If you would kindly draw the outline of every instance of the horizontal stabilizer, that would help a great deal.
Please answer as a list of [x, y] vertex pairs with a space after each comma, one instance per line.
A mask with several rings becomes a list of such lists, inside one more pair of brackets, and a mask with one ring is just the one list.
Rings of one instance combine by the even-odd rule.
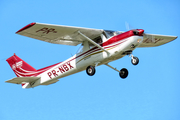
[[4, 81], [8, 83], [21, 84], [24, 82], [33, 82], [41, 78], [39, 77], [18, 77], [14, 78], [10, 80]]

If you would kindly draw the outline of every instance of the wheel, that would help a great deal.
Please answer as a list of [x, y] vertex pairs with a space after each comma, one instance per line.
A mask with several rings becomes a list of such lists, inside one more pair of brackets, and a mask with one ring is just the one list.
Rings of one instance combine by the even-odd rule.
[[126, 68], [122, 68], [119, 73], [120, 77], [124, 79], [125, 78], [128, 76], [128, 70]]
[[140, 62], [139, 61], [138, 57], [134, 57], [131, 59], [131, 63], [134, 65], [136, 65]]
[[93, 66], [89, 66], [86, 68], [86, 72], [89, 76], [93, 76], [95, 73], [95, 67]]

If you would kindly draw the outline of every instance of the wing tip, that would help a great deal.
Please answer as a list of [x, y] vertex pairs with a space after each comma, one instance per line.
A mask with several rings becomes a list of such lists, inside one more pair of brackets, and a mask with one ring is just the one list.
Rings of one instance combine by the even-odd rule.
[[17, 31], [16, 34], [22, 31], [31, 27], [37, 23], [35, 22], [33, 22], [29, 24]]
[[172, 41], [178, 38], [178, 36], [173, 36], [174, 38]]

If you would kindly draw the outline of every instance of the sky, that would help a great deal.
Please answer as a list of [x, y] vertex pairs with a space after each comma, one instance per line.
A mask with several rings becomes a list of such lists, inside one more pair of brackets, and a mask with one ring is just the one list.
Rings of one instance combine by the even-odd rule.
[[75, 54], [79, 46], [71, 46], [52, 44], [15, 34], [15, 32], [31, 22], [35, 22], [62, 25], [111, 30], [126, 31], [125, 21], [135, 28], [144, 29], [146, 33], [180, 36], [180, 0], [134, 0], [90, 0], [86, 1], [80, 0], [49, 0], [0, 0], [0, 33], [1, 37], [0, 52], [0, 73], [1, 77], [0, 84], [0, 120], [60, 120], [137, 120], [180, 120], [180, 87], [179, 70], [180, 66], [179, 61], [180, 57], [179, 50], [180, 41], [179, 38], [167, 44], [158, 47], [144, 48], [138, 48], [134, 50], [133, 55], [138, 57], [140, 61], [136, 67], [131, 64], [131, 58], [126, 56], [121, 59], [108, 63], [117, 69], [126, 68], [129, 70], [129, 76], [125, 79], [121, 79], [117, 72], [104, 65], [97, 66], [95, 76], [88, 76], [85, 71], [63, 78], [55, 84], [47, 86], [40, 86], [30, 89], [22, 89], [20, 85], [5, 83], [5, 81], [16, 77], [5, 60], [14, 54], [14, 53], [35, 68], [38, 69], [63, 61]]

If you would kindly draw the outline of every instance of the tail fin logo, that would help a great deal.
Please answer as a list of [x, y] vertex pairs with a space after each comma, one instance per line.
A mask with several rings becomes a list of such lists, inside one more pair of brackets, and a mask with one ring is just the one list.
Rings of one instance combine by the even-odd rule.
[[21, 68], [23, 64], [23, 61], [20, 61], [12, 65], [12, 69], [15, 70], [17, 68]]

